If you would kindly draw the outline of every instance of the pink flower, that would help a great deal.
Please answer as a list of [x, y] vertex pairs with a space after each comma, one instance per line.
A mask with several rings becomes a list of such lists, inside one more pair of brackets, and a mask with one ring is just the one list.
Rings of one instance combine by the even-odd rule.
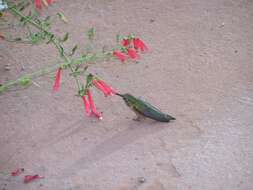
[[36, 174], [37, 175], [26, 175], [24, 178], [24, 183], [29, 183], [35, 180], [36, 179], [40, 179], [45, 177], [42, 177]]
[[12, 176], [17, 176], [24, 172], [24, 168], [19, 168], [14, 171], [12, 172], [11, 173]]
[[42, 2], [46, 7], [52, 3], [53, 3], [53, 0], [35, 0], [35, 7], [38, 9], [42, 9]]
[[0, 33], [0, 39], [3, 40], [6, 38]]
[[57, 71], [55, 78], [54, 86], [53, 87], [53, 91], [58, 91], [60, 87], [61, 76], [61, 72], [62, 70], [60, 67]]
[[112, 87], [107, 84], [102, 80], [98, 80], [99, 83], [106, 89], [109, 94], [107, 95], [111, 95], [116, 94], [116, 92]]
[[136, 51], [135, 49], [131, 48], [128, 49], [128, 54], [130, 58], [134, 59], [138, 59], [139, 57], [139, 56]]
[[82, 96], [82, 97], [86, 111], [86, 112], [89, 117], [91, 113], [89, 101], [88, 102], [85, 96]]
[[91, 92], [89, 91], [91, 90], [87, 90], [88, 99], [91, 109], [92, 113], [100, 120], [102, 120], [102, 114], [99, 112], [97, 110], [93, 101]]
[[126, 47], [130, 45], [130, 41], [127, 39], [123, 39], [121, 42], [122, 45]]
[[138, 38], [134, 38], [133, 40], [134, 48], [138, 50], [139, 48], [143, 53], [143, 51], [147, 51], [148, 49], [148, 48], [143, 41]]
[[94, 79], [93, 82], [93, 83], [95, 86], [97, 88], [103, 92], [105, 96], [109, 96], [115, 94], [116, 94], [116, 92], [113, 88], [108, 85], [102, 80], [98, 79]]
[[129, 56], [119, 51], [115, 51], [114, 50], [113, 55], [117, 58], [122, 62], [124, 62], [128, 57]]
[[35, 6], [37, 9], [41, 9], [42, 7], [42, 0], [35, 0]]
[[49, 4], [53, 3], [53, 0], [47, 0], [48, 5]]

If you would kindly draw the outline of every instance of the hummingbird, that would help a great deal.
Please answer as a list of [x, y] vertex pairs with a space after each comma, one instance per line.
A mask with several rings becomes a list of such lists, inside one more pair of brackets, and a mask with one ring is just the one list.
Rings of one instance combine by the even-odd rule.
[[115, 93], [119, 96], [122, 97], [126, 104], [130, 109], [134, 111], [137, 116], [137, 118], [133, 120], [139, 121], [143, 118], [147, 117], [148, 118], [158, 121], [163, 122], [168, 122], [171, 120], [175, 120], [175, 118], [171, 116], [160, 111], [160, 110], [153, 106], [149, 103], [145, 101], [135, 97], [129, 93], [123, 94]]

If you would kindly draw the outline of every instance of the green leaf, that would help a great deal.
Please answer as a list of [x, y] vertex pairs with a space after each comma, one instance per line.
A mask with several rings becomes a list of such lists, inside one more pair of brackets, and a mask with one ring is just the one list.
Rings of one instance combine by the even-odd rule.
[[57, 12], [57, 14], [61, 20], [65, 23], [68, 23], [68, 21], [64, 14], [59, 12], [58, 14]]
[[120, 48], [121, 53], [122, 52], [127, 53], [128, 51], [126, 47], [122, 46]]
[[133, 34], [129, 34], [127, 38], [127, 39], [131, 40], [135, 38], [135, 35]]
[[72, 72], [68, 75], [76, 77], [80, 75], [81, 73], [81, 71], [76, 71]]
[[63, 38], [64, 39], [60, 39], [60, 42], [64, 42], [68, 40], [69, 35], [68, 31], [67, 34], [66, 32]]
[[30, 2], [28, 2], [22, 6], [19, 10], [20, 11], [22, 11], [30, 5]]
[[69, 56], [73, 56], [78, 47], [78, 45], [75, 45], [72, 49], [70, 54], [69, 55]]
[[7, 88], [6, 86], [2, 85], [0, 87], [0, 93], [4, 92]]
[[44, 22], [49, 22], [51, 18], [52, 17], [48, 16], [44, 19]]
[[70, 76], [72, 76], [76, 77], [82, 75], [84, 75], [87, 69], [88, 69], [88, 65], [85, 66], [82, 70], [78, 70], [80, 65], [77, 66], [75, 71], [70, 73]]
[[31, 20], [33, 18], [30, 16], [25, 16], [27, 17], [22, 17], [20, 20], [20, 21], [23, 25], [27, 25], [25, 24], [29, 21], [27, 20]]
[[25, 76], [20, 79], [19, 80], [19, 84], [23, 86], [26, 86], [30, 84], [31, 82], [31, 78], [29, 76]]
[[88, 39], [92, 41], [94, 39], [95, 35], [95, 28], [90, 28], [87, 33]]
[[125, 37], [124, 35], [118, 34], [116, 36], [116, 41], [118, 42], [122, 41]]
[[64, 54], [64, 50], [62, 46], [58, 46], [60, 47], [60, 54], [63, 58]]
[[93, 49], [93, 48], [92, 44], [88, 43], [85, 48], [86, 53], [91, 53]]
[[86, 84], [85, 89], [87, 89], [93, 86], [93, 82], [92, 84], [93, 79], [93, 75], [90, 73], [91, 74], [87, 75], [86, 80]]
[[37, 44], [37, 43], [41, 42], [46, 39], [46, 35], [45, 32], [38, 32], [36, 33], [30, 33], [28, 38], [29, 42], [33, 44]]
[[49, 38], [49, 40], [45, 43], [48, 44], [53, 41], [54, 37], [54, 35], [50, 35]]
[[22, 41], [22, 38], [18, 37], [13, 39], [15, 41]]
[[30, 5], [30, 2], [28, 1], [21, 1], [16, 5], [16, 9], [20, 11], [24, 10], [24, 9]]
[[85, 91], [83, 86], [82, 85], [82, 89], [78, 91], [78, 95], [81, 97], [85, 95]]
[[85, 72], [87, 70], [89, 66], [87, 65], [83, 68], [83, 72]]
[[51, 17], [49, 16], [47, 16], [43, 21], [41, 24], [41, 26], [45, 29], [49, 29], [51, 24]]

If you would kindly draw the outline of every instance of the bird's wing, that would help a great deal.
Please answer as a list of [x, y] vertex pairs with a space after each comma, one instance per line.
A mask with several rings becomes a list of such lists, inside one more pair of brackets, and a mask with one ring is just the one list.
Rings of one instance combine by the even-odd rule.
[[140, 113], [140, 114], [152, 119], [163, 122], [169, 122], [170, 119], [168, 118], [167, 114], [165, 114], [155, 107], [151, 105], [151, 104], [140, 99], [139, 100], [138, 104], [133, 108], [139, 113]]

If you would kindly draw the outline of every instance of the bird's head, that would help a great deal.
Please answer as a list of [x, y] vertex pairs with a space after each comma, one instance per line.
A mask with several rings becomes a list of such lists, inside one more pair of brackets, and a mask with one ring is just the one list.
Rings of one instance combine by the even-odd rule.
[[123, 98], [124, 101], [128, 104], [134, 103], [136, 100], [136, 98], [130, 94], [129, 93], [123, 94], [116, 93], [118, 94], [115, 94]]

